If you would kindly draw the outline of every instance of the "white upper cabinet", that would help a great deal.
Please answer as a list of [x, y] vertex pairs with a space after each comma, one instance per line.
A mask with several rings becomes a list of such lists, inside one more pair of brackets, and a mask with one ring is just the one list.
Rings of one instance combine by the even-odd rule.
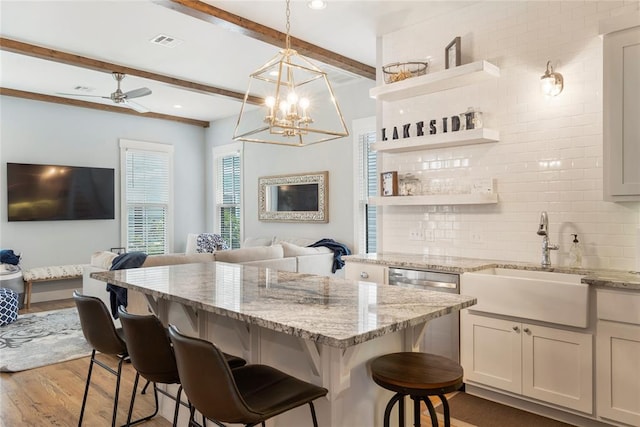
[[636, 25], [622, 30], [625, 25], [609, 26], [603, 25], [604, 41], [603, 75], [604, 81], [603, 103], [604, 191], [604, 199], [611, 201], [640, 201], [640, 31], [639, 18], [620, 17], [629, 25]]

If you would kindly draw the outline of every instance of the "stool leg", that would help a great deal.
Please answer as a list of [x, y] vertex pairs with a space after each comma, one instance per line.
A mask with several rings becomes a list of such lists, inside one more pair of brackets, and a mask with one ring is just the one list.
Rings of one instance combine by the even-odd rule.
[[[387, 405], [386, 406], [384, 414], [384, 427], [389, 427], [390, 425], [390, 414], [393, 407], [397, 401], [404, 398], [404, 395], [400, 393], [396, 393], [389, 401]], [[405, 424], [401, 424], [402, 427]], [[404, 407], [403, 403], [401, 406]]]
[[404, 427], [405, 425], [405, 404], [404, 394], [399, 401], [399, 411], [398, 415], [399, 425], [400, 427]]
[[423, 398], [423, 400], [425, 403], [428, 409], [432, 423], [432, 427], [438, 427], [438, 423], [437, 416], [436, 412], [429, 398], [427, 397]]
[[411, 396], [413, 397], [411, 397], [414, 403], [414, 427], [420, 427], [421, 423], [420, 418], [420, 405], [421, 399], [418, 397]]
[[444, 419], [444, 423], [445, 427], [450, 427], [450, 412], [448, 402], [445, 396], [443, 395], [438, 395], [438, 396], [442, 402], [443, 408]]

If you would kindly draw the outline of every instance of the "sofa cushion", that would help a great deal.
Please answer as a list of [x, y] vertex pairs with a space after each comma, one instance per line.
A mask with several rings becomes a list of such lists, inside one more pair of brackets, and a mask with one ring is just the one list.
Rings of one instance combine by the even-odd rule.
[[284, 257], [295, 257], [305, 255], [313, 255], [326, 253], [330, 253], [332, 252], [329, 248], [325, 247], [312, 247], [314, 248], [300, 246], [290, 243], [286, 242], [282, 242], [279, 244], [283, 247]]
[[270, 246], [274, 243], [275, 237], [271, 236], [272, 237], [261, 237], [247, 238], [243, 241], [242, 246], [242, 248], [262, 246]]
[[215, 261], [214, 254], [206, 253], [198, 253], [194, 254], [172, 254], [152, 255], [148, 256], [142, 266], [143, 267], [148, 267], [169, 265], [193, 263], [198, 263], [211, 262]]
[[308, 246], [320, 240], [316, 238], [294, 237], [276, 237], [273, 243], [280, 244], [284, 242], [293, 244], [299, 246], [303, 247]]
[[283, 247], [280, 245], [274, 245], [272, 246], [250, 247], [216, 252], [214, 255], [216, 261], [234, 263], [240, 263], [252, 261], [272, 259], [283, 258], [284, 256]]
[[243, 265], [247, 265], [278, 270], [278, 271], [297, 272], [297, 259], [292, 257], [288, 258], [282, 258], [266, 260], [261, 260], [245, 262], [242, 262]]

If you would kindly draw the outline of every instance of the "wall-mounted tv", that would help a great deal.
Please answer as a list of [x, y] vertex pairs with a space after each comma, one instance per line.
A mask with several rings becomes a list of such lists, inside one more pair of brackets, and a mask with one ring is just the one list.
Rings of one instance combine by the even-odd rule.
[[7, 183], [8, 221], [88, 220], [93, 219], [114, 219], [114, 169], [55, 165], [7, 163]]

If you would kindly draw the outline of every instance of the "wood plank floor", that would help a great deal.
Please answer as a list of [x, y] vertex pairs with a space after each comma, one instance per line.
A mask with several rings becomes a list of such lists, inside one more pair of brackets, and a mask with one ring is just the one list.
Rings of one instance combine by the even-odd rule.
[[[89, 362], [89, 357], [15, 373], [0, 373], [0, 427], [26, 426], [56, 426], [67, 427], [77, 425]], [[111, 420], [116, 377], [95, 365], [92, 376], [92, 382], [86, 407], [83, 426], [110, 426]], [[125, 424], [130, 400], [135, 372], [130, 364], [124, 364], [118, 409], [117, 425]], [[65, 300], [42, 303], [32, 303], [30, 310], [20, 310], [21, 314], [65, 308], [74, 306], [73, 300]], [[137, 396], [133, 417], [137, 418], [153, 412], [154, 405], [152, 393]], [[143, 424], [146, 426], [171, 426], [170, 421], [157, 417]], [[117, 359], [112, 357], [102, 357], [113, 367], [117, 366]], [[184, 407], [181, 411], [188, 411]]]

